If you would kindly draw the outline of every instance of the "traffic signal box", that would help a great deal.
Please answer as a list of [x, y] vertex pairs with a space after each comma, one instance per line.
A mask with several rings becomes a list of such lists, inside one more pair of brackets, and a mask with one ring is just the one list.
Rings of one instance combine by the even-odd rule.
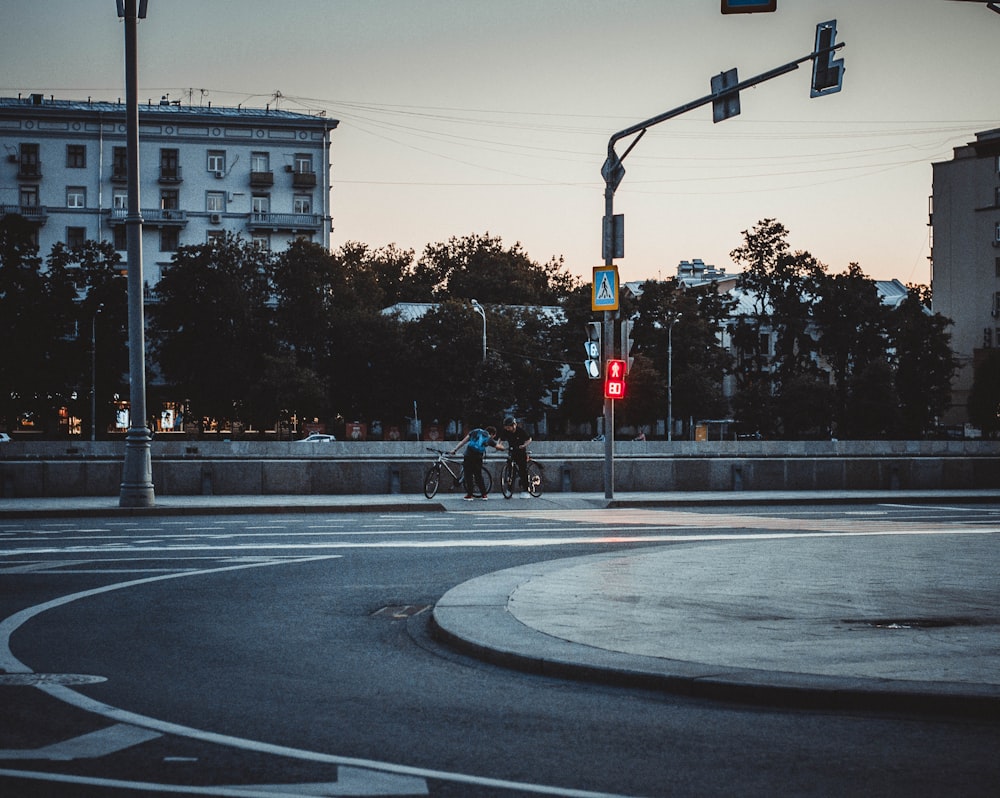
[[607, 361], [606, 373], [604, 387], [604, 397], [610, 399], [622, 399], [625, 395], [625, 387], [626, 361], [615, 359]]

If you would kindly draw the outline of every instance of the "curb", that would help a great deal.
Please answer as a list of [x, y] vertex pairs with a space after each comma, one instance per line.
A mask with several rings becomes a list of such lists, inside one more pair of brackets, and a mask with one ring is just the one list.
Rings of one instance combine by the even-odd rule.
[[435, 639], [466, 654], [489, 663], [529, 673], [625, 687], [653, 690], [688, 697], [796, 709], [847, 711], [855, 710], [943, 715], [995, 720], [1000, 717], [1000, 695], [995, 686], [938, 682], [919, 683], [910, 681], [795, 673], [714, 665], [610, 651], [553, 637], [523, 624], [507, 610], [507, 599], [520, 584], [569, 560], [516, 567], [475, 578], [448, 591], [437, 603], [430, 618], [430, 633]]

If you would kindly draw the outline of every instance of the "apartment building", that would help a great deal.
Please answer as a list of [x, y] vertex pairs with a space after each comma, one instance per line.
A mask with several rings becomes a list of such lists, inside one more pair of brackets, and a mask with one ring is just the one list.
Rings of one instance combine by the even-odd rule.
[[[326, 117], [267, 108], [192, 106], [162, 98], [139, 106], [140, 202], [143, 225], [143, 263], [146, 286], [154, 286], [177, 247], [207, 242], [230, 231], [270, 249], [282, 250], [294, 239], [305, 238], [329, 247], [331, 229], [330, 135], [339, 122]], [[40, 253], [44, 256], [58, 240], [73, 246], [88, 239], [110, 241], [123, 253], [126, 249], [127, 178], [126, 107], [120, 102], [67, 101], [35, 94], [0, 101], [0, 215], [18, 213], [36, 225]]]
[[1000, 132], [1000, 128], [976, 134], [976, 140], [954, 149], [952, 160], [933, 164], [933, 180], [930, 212], [933, 310], [953, 320], [952, 347], [960, 361], [960, 369], [953, 383], [952, 408], [942, 421], [948, 424], [962, 424], [968, 421], [967, 403], [973, 382], [975, 364], [989, 349], [1000, 347]]

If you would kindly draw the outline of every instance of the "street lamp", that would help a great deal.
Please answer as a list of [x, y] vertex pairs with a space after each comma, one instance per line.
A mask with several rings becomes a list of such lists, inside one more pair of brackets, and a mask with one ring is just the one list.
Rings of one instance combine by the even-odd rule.
[[484, 309], [476, 299], [472, 299], [471, 302], [473, 308], [478, 314], [482, 316], [483, 322], [482, 345], [482, 355], [483, 361], [485, 364], [487, 353], [487, 327], [486, 314]]
[[117, 0], [118, 16], [124, 18], [125, 49], [127, 190], [127, 214], [125, 218], [128, 274], [127, 278], [129, 347], [130, 411], [129, 427], [126, 437], [119, 500], [119, 507], [152, 507], [155, 503], [151, 464], [151, 431], [147, 425], [145, 385], [145, 350], [142, 251], [142, 218], [140, 210], [138, 95], [138, 54], [137, 33], [138, 19], [146, 17], [147, 0]]
[[674, 324], [681, 318], [682, 314], [678, 313], [670, 317], [668, 329], [668, 411], [667, 426], [667, 440], [672, 442], [673, 415], [672, 404], [672, 333]]
[[90, 394], [91, 402], [91, 442], [96, 441], [96, 426], [97, 422], [96, 415], [96, 319], [104, 307], [103, 302], [97, 306], [92, 317], [91, 356], [92, 378], [92, 382]]

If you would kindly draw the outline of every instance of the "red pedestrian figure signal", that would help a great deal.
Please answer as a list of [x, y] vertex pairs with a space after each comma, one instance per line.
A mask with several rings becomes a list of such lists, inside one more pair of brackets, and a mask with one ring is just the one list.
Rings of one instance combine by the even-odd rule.
[[625, 384], [626, 364], [624, 360], [608, 360], [607, 363], [604, 391], [605, 398], [614, 399], [620, 399], [624, 398], [625, 392]]

